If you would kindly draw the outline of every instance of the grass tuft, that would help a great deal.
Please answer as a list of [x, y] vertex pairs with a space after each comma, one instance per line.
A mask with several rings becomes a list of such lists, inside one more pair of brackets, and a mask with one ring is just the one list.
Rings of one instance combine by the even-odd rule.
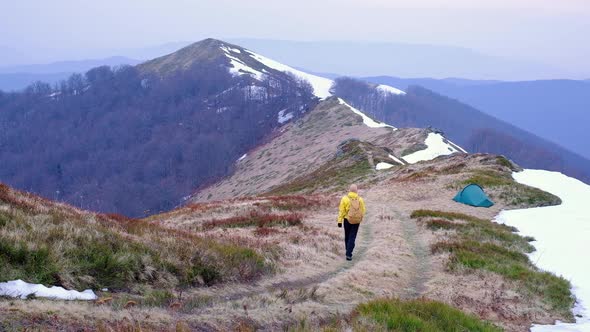
[[[518, 290], [526, 295], [533, 294], [538, 296], [554, 310], [567, 317], [571, 317], [571, 308], [574, 302], [570, 283], [566, 280], [549, 273], [541, 271], [534, 266], [526, 254], [534, 251], [534, 247], [529, 242], [533, 239], [529, 237], [522, 237], [515, 233], [515, 228], [463, 214], [439, 211], [417, 210], [412, 213], [412, 218], [419, 218], [431, 229], [451, 229], [456, 231], [452, 239], [434, 244], [431, 248], [433, 253], [442, 252], [449, 252], [451, 255], [448, 266], [450, 270], [457, 270], [461, 268], [486, 270], [503, 276], [508, 279], [519, 282], [524, 286]], [[451, 222], [448, 220], [460, 220], [464, 223]]]
[[502, 156], [497, 156], [496, 159], [497, 164], [501, 166], [505, 167], [513, 171], [514, 171], [518, 170], [516, 168], [511, 161], [509, 161], [506, 157]]
[[430, 217], [437, 218], [441, 218], [449, 220], [460, 220], [480, 222], [487, 222], [487, 220], [464, 214], [460, 213], [439, 211], [435, 210], [428, 210], [422, 209], [420, 210], [416, 210], [412, 212], [411, 217], [415, 219], [418, 218]]
[[501, 329], [488, 322], [483, 321], [474, 316], [465, 313], [444, 303], [422, 299], [406, 301], [395, 299], [380, 299], [361, 304], [356, 309], [359, 316], [373, 322], [376, 325], [371, 328], [380, 328], [389, 331], [419, 331], [424, 332], [447, 331], [478, 331], [482, 332], [501, 331]]

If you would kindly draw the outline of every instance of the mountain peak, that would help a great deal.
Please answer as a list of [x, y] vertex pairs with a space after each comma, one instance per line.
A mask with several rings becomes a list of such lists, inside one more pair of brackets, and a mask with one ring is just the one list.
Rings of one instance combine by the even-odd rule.
[[165, 75], [180, 70], [185, 70], [189, 68], [194, 64], [199, 63], [214, 63], [216, 62], [227, 63], [228, 60], [223, 49], [225, 48], [240, 49], [240, 47], [212, 38], [209, 38], [193, 43], [170, 54], [150, 60], [139, 65], [138, 67], [141, 71], [157, 73], [161, 75]]
[[308, 81], [311, 85], [316, 96], [320, 98], [326, 98], [331, 96], [330, 89], [333, 84], [332, 80], [303, 72], [233, 44], [212, 38], [208, 38], [185, 47], [173, 53], [146, 62], [137, 66], [141, 71], [155, 73], [165, 76], [175, 72], [189, 69], [193, 64], [221, 65], [226, 66], [229, 72], [235, 76], [248, 75], [258, 81], [262, 81], [270, 76], [290, 74], [298, 79]]
[[207, 38], [188, 45], [174, 53], [181, 52], [185, 53], [190, 52], [203, 52], [208, 50], [214, 53], [218, 52], [222, 47], [228, 47], [241, 49], [241, 47], [221, 40], [213, 38]]

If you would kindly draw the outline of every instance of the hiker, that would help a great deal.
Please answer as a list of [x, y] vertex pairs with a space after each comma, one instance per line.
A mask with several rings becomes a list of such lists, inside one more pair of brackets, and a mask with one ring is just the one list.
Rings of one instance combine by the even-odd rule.
[[355, 242], [359, 227], [366, 211], [364, 201], [357, 193], [358, 189], [356, 184], [352, 184], [349, 189], [349, 193], [342, 197], [339, 207], [338, 227], [341, 227], [344, 222], [345, 237], [346, 259], [348, 261], [352, 260], [352, 254], [355, 246]]

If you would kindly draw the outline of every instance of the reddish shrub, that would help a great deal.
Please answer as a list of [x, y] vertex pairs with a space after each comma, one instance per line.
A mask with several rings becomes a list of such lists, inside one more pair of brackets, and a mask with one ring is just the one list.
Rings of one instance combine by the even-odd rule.
[[23, 198], [27, 197], [32, 199], [37, 198], [40, 202], [44, 201], [39, 197], [37, 197], [30, 194], [24, 192], [20, 192], [13, 190], [5, 184], [0, 184], [0, 200], [14, 207], [22, 209], [30, 212], [31, 211], [35, 210], [36, 207], [34, 203], [29, 202]]
[[264, 213], [257, 211], [252, 211], [250, 214], [242, 216], [238, 216], [222, 219], [215, 219], [208, 221], [203, 224], [203, 229], [210, 229], [218, 227], [222, 227], [226, 228], [231, 227], [244, 227], [255, 226], [262, 227], [281, 226], [279, 225], [288, 226], [294, 226], [302, 224], [302, 215], [297, 213], [281, 214], [276, 214]]
[[109, 214], [105, 214], [107, 218], [120, 222], [128, 222], [135, 221], [137, 220], [120, 214], [112, 213], [107, 213]]

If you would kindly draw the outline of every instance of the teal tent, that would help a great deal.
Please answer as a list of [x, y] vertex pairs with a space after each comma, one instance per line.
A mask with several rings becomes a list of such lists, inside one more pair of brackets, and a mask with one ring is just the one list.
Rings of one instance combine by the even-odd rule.
[[487, 196], [484, 191], [479, 185], [475, 184], [470, 184], [465, 187], [455, 196], [453, 200], [460, 203], [477, 207], [490, 207], [494, 205], [494, 204]]

